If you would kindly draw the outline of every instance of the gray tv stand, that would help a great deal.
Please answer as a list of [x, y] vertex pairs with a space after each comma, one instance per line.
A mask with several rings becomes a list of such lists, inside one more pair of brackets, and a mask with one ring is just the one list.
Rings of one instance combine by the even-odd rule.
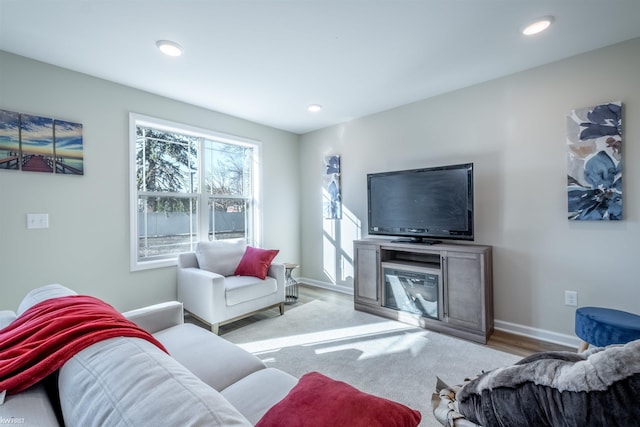
[[433, 245], [378, 239], [354, 240], [354, 303], [355, 309], [408, 323], [417, 326], [485, 344], [494, 329], [492, 275], [492, 248], [488, 246], [444, 243]]

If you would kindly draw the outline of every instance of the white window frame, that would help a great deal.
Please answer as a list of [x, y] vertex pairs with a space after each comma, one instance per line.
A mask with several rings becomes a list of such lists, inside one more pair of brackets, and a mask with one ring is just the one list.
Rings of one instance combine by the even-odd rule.
[[[252, 187], [253, 191], [252, 210], [249, 214], [253, 219], [246, 226], [252, 228], [250, 233], [252, 240], [247, 243], [260, 248], [262, 240], [262, 145], [260, 141], [219, 132], [131, 112], [129, 116], [129, 182], [130, 204], [130, 271], [136, 271], [173, 266], [177, 265], [177, 253], [175, 257], [155, 260], [138, 260], [138, 204], [139, 194], [137, 186], [136, 139], [136, 130], [138, 126], [144, 126], [171, 132], [237, 145], [251, 147], [254, 151], [254, 164], [252, 176]], [[200, 181], [198, 187], [200, 193], [195, 193], [198, 200], [198, 211], [196, 215], [198, 224], [198, 241], [208, 241], [208, 205], [209, 199], [217, 197], [205, 192], [204, 178], [205, 174], [201, 172], [198, 176]], [[203, 149], [202, 145], [199, 149], [199, 172], [204, 170], [204, 162]]]

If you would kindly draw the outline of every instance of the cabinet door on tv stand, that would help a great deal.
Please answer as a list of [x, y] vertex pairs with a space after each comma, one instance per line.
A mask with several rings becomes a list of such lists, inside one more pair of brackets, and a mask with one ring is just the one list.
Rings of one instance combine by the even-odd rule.
[[447, 252], [442, 256], [443, 268], [445, 275], [445, 321], [451, 324], [479, 331], [484, 331], [485, 313], [482, 256], [476, 253], [452, 252]]
[[380, 267], [379, 256], [379, 245], [356, 243], [354, 248], [355, 256], [355, 267], [354, 290], [355, 301], [358, 303], [380, 306], [379, 265]]

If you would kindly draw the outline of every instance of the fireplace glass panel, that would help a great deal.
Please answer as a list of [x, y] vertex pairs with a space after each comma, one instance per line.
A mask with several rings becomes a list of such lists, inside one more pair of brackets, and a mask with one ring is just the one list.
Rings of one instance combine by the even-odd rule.
[[420, 315], [421, 316], [439, 319], [439, 301], [440, 297], [439, 286], [440, 278], [439, 274], [423, 272], [401, 270], [393, 268], [384, 268], [385, 289], [384, 300], [384, 306], [393, 309]]

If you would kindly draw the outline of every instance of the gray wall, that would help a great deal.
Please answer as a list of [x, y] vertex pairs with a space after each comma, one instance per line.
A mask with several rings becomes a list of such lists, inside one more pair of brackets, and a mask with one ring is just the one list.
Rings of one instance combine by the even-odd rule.
[[[80, 177], [0, 170], [0, 309], [15, 308], [26, 292], [41, 285], [58, 282], [81, 292], [103, 298], [121, 311], [176, 298], [175, 267], [135, 272], [129, 270], [128, 113], [133, 112], [262, 141], [264, 198], [262, 207], [264, 218], [263, 246], [281, 250], [276, 262], [299, 262], [299, 218], [298, 139], [296, 135], [179, 102], [0, 51], [0, 108], [13, 111], [69, 120], [83, 124], [85, 175]], [[49, 213], [50, 229], [26, 230], [26, 213]]]
[[[366, 235], [366, 173], [471, 161], [476, 164], [476, 242], [494, 246], [495, 317], [502, 328], [562, 341], [572, 336], [574, 309], [563, 305], [564, 289], [579, 291], [579, 305], [601, 305], [640, 312], [638, 287], [635, 270], [640, 211], [638, 184], [640, 104], [640, 40], [635, 40], [311, 133], [299, 136], [12, 55], [0, 51], [0, 108], [83, 122], [85, 143], [85, 177], [0, 171], [0, 308], [14, 308], [27, 290], [54, 281], [103, 298], [123, 310], [175, 298], [175, 268], [129, 273], [128, 151], [127, 128], [131, 111], [263, 141], [264, 177], [264, 246], [282, 249], [277, 260], [301, 263], [298, 273], [311, 283], [348, 290], [352, 282], [352, 239]], [[624, 222], [569, 222], [566, 218], [566, 168], [565, 117], [569, 110], [616, 100], [624, 102]], [[342, 155], [343, 220], [322, 220], [322, 159], [329, 154]], [[31, 212], [49, 212], [51, 227], [46, 230], [25, 230], [25, 214]]]
[[[579, 295], [579, 305], [609, 306], [640, 313], [640, 284], [637, 278], [640, 202], [640, 39], [631, 41], [342, 124], [303, 135], [301, 139], [300, 166], [306, 173], [302, 175], [302, 276], [320, 285], [350, 287], [352, 282], [349, 262], [352, 255], [351, 239], [366, 235], [366, 173], [467, 162], [475, 162], [476, 243], [492, 245], [494, 249], [495, 318], [501, 328], [563, 342], [573, 340], [574, 308], [564, 305], [564, 290], [576, 290]], [[571, 222], [567, 220], [566, 115], [573, 109], [619, 100], [624, 103], [624, 222]], [[340, 221], [323, 221], [319, 190], [322, 184], [322, 158], [329, 154], [340, 154], [342, 162], [342, 194], [346, 216]]]

